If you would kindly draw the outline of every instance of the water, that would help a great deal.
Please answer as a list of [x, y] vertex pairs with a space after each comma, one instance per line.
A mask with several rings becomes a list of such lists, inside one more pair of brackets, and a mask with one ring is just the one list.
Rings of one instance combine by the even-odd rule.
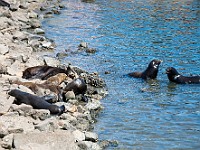
[[[99, 116], [98, 122], [95, 126], [95, 130], [99, 135], [99, 139], [118, 140], [119, 144], [117, 147], [111, 146], [106, 149], [140, 149], [153, 150], [168, 149], [172, 150], [181, 149], [200, 149], [200, 85], [177, 85], [169, 82], [164, 72], [167, 67], [173, 66], [181, 73], [185, 75], [200, 74], [199, 66], [200, 66], [200, 0], [97, 0], [92, 3], [85, 3], [78, 0], [65, 0], [64, 3], [66, 7], [62, 12], [62, 14], [49, 19], [44, 19], [43, 26], [48, 37], [55, 40], [57, 47], [54, 55], [59, 52], [65, 52], [70, 55], [62, 59], [63, 63], [71, 63], [91, 72], [99, 72], [100, 76], [106, 81], [109, 91], [109, 95], [101, 101], [105, 108]], [[155, 58], [162, 59], [163, 63], [160, 67], [157, 80], [146, 82], [140, 79], [130, 78], [124, 75], [135, 70], [141, 71], [145, 69], [150, 61]], [[84, 52], [76, 51], [80, 42], [85, 42], [89, 43], [89, 47], [96, 48], [97, 52], [94, 54], [88, 54]], [[105, 70], [111, 73], [105, 75]]]

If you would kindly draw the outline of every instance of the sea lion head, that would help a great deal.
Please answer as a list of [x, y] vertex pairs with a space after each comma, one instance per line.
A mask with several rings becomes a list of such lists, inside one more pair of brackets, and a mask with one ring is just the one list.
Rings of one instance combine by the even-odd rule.
[[158, 68], [162, 61], [160, 60], [155, 59], [153, 60], [149, 63], [149, 67], [151, 67], [157, 69], [158, 69]]
[[66, 70], [67, 73], [66, 73], [69, 77], [73, 79], [78, 78], [78, 75], [70, 65], [69, 65]]
[[168, 78], [170, 81], [174, 81], [178, 79], [180, 76], [180, 75], [176, 69], [172, 67], [168, 67], [166, 70], [166, 75], [167, 73]]

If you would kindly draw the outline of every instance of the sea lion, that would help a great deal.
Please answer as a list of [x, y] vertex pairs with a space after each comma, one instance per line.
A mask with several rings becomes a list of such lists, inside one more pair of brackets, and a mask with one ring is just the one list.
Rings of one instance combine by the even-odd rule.
[[56, 67], [49, 66], [43, 65], [45, 66], [36, 66], [25, 69], [23, 72], [22, 78], [29, 79], [35, 79], [37, 78], [42, 80], [46, 80], [50, 77], [55, 75], [59, 73], [64, 73], [71, 78], [75, 78], [76, 74], [76, 72], [69, 66], [68, 65], [67, 69], [64, 69]]
[[130, 76], [136, 78], [141, 78], [146, 80], [147, 79], [155, 79], [157, 77], [159, 66], [162, 61], [161, 60], [157, 60], [155, 59], [151, 61], [145, 71], [141, 72], [134, 72], [127, 74]]
[[86, 96], [85, 95], [85, 94], [87, 90], [87, 85], [84, 80], [80, 78], [77, 78], [75, 79], [71, 82], [67, 84], [63, 91], [64, 91], [64, 95], [67, 91], [73, 91], [75, 95], [80, 94], [82, 94], [82, 97], [83, 101], [87, 102], [88, 100]]
[[40, 84], [32, 82], [24, 82], [17, 80], [13, 81], [12, 80], [11, 84], [15, 84], [22, 85], [32, 90], [35, 94], [39, 95], [43, 95], [45, 94], [41, 94], [45, 91], [40, 89], [44, 89], [49, 90], [52, 92], [56, 94], [57, 94], [58, 101], [62, 101], [63, 100], [62, 93], [63, 92], [61, 88], [61, 87], [58, 86], [53, 84], [44, 84], [46, 83]]
[[0, 6], [6, 7], [4, 6], [9, 7], [10, 7], [10, 4], [8, 2], [1, 0], [0, 1]]
[[178, 73], [178, 72], [175, 68], [171, 67], [169, 67], [166, 69], [166, 73], [168, 77], [168, 79], [172, 82], [174, 82], [180, 84], [196, 84], [200, 83], [200, 76], [189, 76], [191, 77], [184, 76]]
[[48, 78], [44, 83], [45, 84], [50, 84], [57, 85], [57, 86], [61, 84], [62, 82], [68, 78], [68, 76], [64, 73], [59, 73], [54, 76]]
[[47, 109], [49, 110], [51, 114], [55, 114], [60, 115], [65, 111], [65, 106], [63, 105], [59, 107], [59, 106], [51, 104], [47, 102], [41, 97], [28, 93], [15, 89], [10, 91], [7, 93], [11, 96], [15, 97], [16, 99], [18, 104], [25, 103], [23, 104], [31, 105], [33, 108], [38, 109]]

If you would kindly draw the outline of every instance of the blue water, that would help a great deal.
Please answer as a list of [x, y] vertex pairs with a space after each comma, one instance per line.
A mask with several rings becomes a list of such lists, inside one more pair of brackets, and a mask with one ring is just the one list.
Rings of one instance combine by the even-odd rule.
[[[107, 97], [102, 100], [103, 105], [105, 109], [99, 115], [95, 130], [99, 135], [99, 140], [117, 140], [119, 143], [117, 147], [111, 146], [106, 149], [132, 149], [153, 150], [168, 149], [172, 150], [183, 149], [191, 150], [200, 149], [200, 85], [177, 85], [169, 82], [164, 72], [167, 67], [173, 66], [181, 73], [185, 75], [195, 75], [200, 74], [200, 0], [97, 0], [92, 3], [85, 3], [78, 0], [64, 0], [63, 3], [66, 7], [61, 14], [43, 21], [43, 27], [46, 31], [46, 35], [56, 42], [57, 47], [53, 55], [55, 55], [60, 52], [69, 54], [61, 61], [66, 64], [70, 62], [74, 65], [82, 68], [90, 72], [98, 72], [100, 76], [106, 81], [109, 93]], [[127, 77], [126, 74], [133, 71], [143, 71], [147, 66], [150, 61], [155, 58], [163, 60], [159, 70], [157, 80], [149, 81]], [[77, 46], [82, 42], [87, 42], [90, 48], [96, 48], [97, 52], [94, 54], [88, 54], [81, 51], [77, 51]], [[107, 70], [111, 74], [104, 74]]]

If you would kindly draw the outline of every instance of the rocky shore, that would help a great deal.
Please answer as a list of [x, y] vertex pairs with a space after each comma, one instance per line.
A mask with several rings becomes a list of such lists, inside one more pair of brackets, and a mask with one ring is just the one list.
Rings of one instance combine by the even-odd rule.
[[[52, 150], [56, 149], [63, 150], [73, 150], [84, 149], [93, 150], [103, 149], [108, 143], [105, 142], [101, 143], [98, 142], [98, 135], [92, 131], [96, 115], [102, 108], [100, 101], [107, 94], [105, 82], [98, 76], [98, 73], [91, 73], [74, 66], [72, 61], [70, 67], [73, 70], [76, 78], [83, 78], [87, 86], [87, 90], [85, 94], [88, 98], [88, 102], [81, 101], [81, 95], [77, 94], [72, 91], [68, 91], [65, 95], [66, 99], [64, 101], [60, 101], [57, 95], [49, 89], [38, 88], [36, 92], [30, 89], [31, 88], [21, 83], [30, 82], [37, 84], [44, 84], [45, 81], [38, 79], [31, 80], [22, 78], [23, 72], [26, 68], [37, 66], [44, 66], [44, 65], [66, 69], [70, 64], [61, 64], [58, 59], [42, 55], [45, 51], [53, 51], [55, 44], [44, 36], [45, 31], [42, 28], [39, 18], [46, 17], [51, 17], [52, 14], [59, 14], [61, 9], [64, 7], [58, 1], [32, 0], [5, 0], [9, 4], [2, 6], [2, 1], [0, 0], [0, 68], [0, 88], [1, 92], [0, 99], [0, 150], [6, 149], [35, 150], [41, 149]], [[9, 96], [8, 92], [13, 89], [18, 89], [21, 91], [33, 94], [41, 97], [49, 95], [54, 97], [54, 105], [60, 106], [65, 105], [65, 112], [60, 115], [52, 114], [46, 109], [35, 109], [30, 105], [23, 104], [17, 105], [15, 97]], [[67, 84], [74, 80], [73, 78], [67, 77], [59, 83], [58, 87], [62, 89], [67, 86]]]

